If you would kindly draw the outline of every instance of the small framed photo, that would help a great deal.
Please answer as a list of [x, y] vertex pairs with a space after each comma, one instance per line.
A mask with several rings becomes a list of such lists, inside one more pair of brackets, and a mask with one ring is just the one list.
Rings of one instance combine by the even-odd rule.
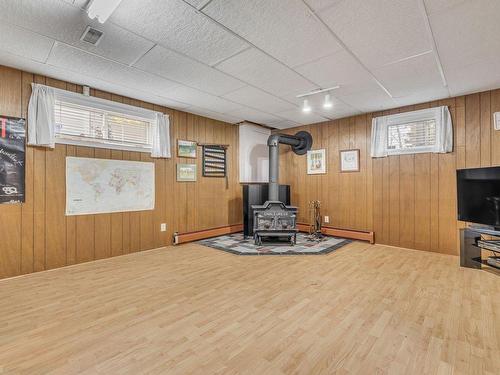
[[178, 157], [191, 158], [196, 158], [197, 144], [197, 142], [184, 140], [178, 140], [177, 143], [177, 153]]
[[197, 165], [195, 164], [190, 164], [178, 163], [177, 166], [177, 181], [180, 182], [195, 182], [197, 179]]
[[359, 156], [360, 158], [360, 149], [354, 149], [350, 150], [340, 150], [340, 172], [360, 172]]
[[326, 174], [326, 149], [320, 149], [318, 150], [311, 150], [307, 152], [307, 174]]

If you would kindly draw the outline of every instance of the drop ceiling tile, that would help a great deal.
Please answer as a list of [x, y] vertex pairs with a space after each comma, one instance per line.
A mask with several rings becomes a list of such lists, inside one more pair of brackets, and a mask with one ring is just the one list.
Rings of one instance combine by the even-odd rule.
[[335, 96], [341, 98], [348, 95], [355, 94], [361, 92], [371, 91], [375, 91], [379, 90], [382, 91], [387, 98], [390, 98], [390, 96], [384, 92], [374, 79], [369, 79], [371, 80], [366, 80], [361, 82], [346, 84], [341, 86], [337, 89], [331, 92]]
[[301, 125], [301, 124], [298, 123], [293, 121], [287, 120], [281, 120], [281, 121], [274, 123], [269, 124], [269, 126], [270, 126], [277, 129], [287, 129], [297, 127]]
[[331, 7], [336, 3], [345, 0], [305, 0], [306, 3], [316, 12], [324, 11], [325, 10]]
[[186, 2], [190, 4], [198, 9], [199, 9], [208, 2], [211, 0], [186, 0]]
[[332, 120], [345, 118], [359, 115], [365, 112], [354, 109], [349, 109], [351, 110], [347, 110], [339, 111], [335, 112], [328, 117], [332, 119], [334, 119]]
[[295, 66], [318, 58], [339, 50], [341, 47], [324, 26], [315, 19], [301, 0], [256, 0], [252, 1], [244, 0], [213, 0], [202, 12], [208, 15], [263, 50], [290, 66]]
[[260, 51], [252, 48], [228, 59], [217, 66], [218, 69], [272, 94], [279, 96], [289, 93], [298, 94], [317, 88], [317, 86], [307, 80]]
[[326, 118], [330, 119], [346, 117], [352, 115], [362, 113], [358, 109], [354, 108], [347, 104], [343, 102], [335, 103], [339, 99], [333, 99], [334, 103], [331, 108], [325, 109], [321, 106], [315, 107], [314, 112], [319, 115]]
[[56, 77], [61, 80], [81, 85], [86, 85], [101, 90], [114, 93], [128, 97], [133, 98], [151, 103], [181, 110], [188, 107], [187, 104], [156, 95], [152, 94], [148, 89], [144, 91], [137, 86], [133, 88], [126, 87], [115, 83], [94, 78], [90, 76], [86, 76], [77, 72], [58, 67], [37, 62], [26, 58], [11, 54], [3, 51], [0, 55], [0, 65], [10, 66], [22, 70], [50, 77]]
[[63, 44], [56, 43], [48, 60], [48, 64], [71, 71], [76, 72], [82, 75], [95, 78], [112, 83], [119, 84], [126, 87], [142, 89], [156, 95], [163, 96], [177, 86], [178, 84], [133, 68], [127, 67]]
[[124, 0], [110, 18], [111, 22], [123, 27], [158, 43], [166, 47], [177, 51], [207, 64], [212, 65], [248, 47], [242, 40], [223, 29], [181, 0], [160, 1], [156, 0]]
[[318, 115], [313, 112], [307, 113], [301, 112], [303, 111], [299, 108], [296, 109], [282, 112], [280, 112], [275, 115], [303, 125], [322, 122], [329, 120], [324, 117]]
[[321, 87], [325, 88], [338, 85], [343, 86], [350, 84], [368, 81], [372, 79], [369, 73], [344, 49], [335, 53], [295, 68], [298, 72]]
[[243, 121], [243, 119], [241, 118], [208, 110], [207, 109], [194, 106], [190, 106], [184, 111], [191, 113], [201, 116], [202, 116], [232, 124], [235, 124]]
[[8, 52], [45, 63], [53, 44], [55, 42], [51, 39], [30, 31], [10, 24], [4, 21], [0, 23], [0, 50]]
[[256, 109], [271, 113], [293, 109], [294, 105], [279, 98], [251, 86], [246, 86], [237, 90], [224, 95], [223, 97], [240, 104]]
[[471, 1], [469, 0], [424, 0], [426, 10], [428, 14], [430, 14], [444, 11], [448, 10], [453, 7], [461, 4], [465, 2], [466, 1]]
[[244, 120], [253, 122], [261, 124], [267, 124], [280, 121], [280, 118], [271, 114], [263, 112], [247, 107], [243, 107], [236, 110], [228, 112], [226, 113], [229, 115], [244, 119]]
[[215, 69], [167, 49], [157, 45], [135, 64], [136, 67], [172, 80], [179, 82], [183, 84], [215, 95], [221, 95], [245, 86], [244, 83]]
[[352, 92], [346, 92], [339, 96], [340, 99], [351, 107], [363, 112], [367, 112], [376, 111], [384, 109], [393, 108], [397, 106], [396, 102], [387, 95], [382, 89], [377, 86], [373, 86], [365, 90]]
[[446, 11], [430, 15], [430, 21], [440, 57], [446, 74], [448, 70], [475, 64], [485, 60], [500, 59], [499, 39], [500, 31], [499, 15], [500, 11], [500, 1], [492, 0], [486, 1], [467, 1]]
[[383, 85], [387, 88], [394, 98], [412, 97], [419, 101], [424, 95], [428, 95], [429, 99], [439, 97], [444, 97], [448, 96], [447, 90], [443, 85], [439, 71], [433, 54], [427, 54], [418, 57], [385, 66], [373, 71], [375, 75]]
[[[86, 12], [79, 8], [58, 0], [26, 0], [21, 2], [15, 1], [0, 1], [0, 11], [2, 17], [19, 26], [95, 54], [126, 64], [130, 64], [151, 48], [154, 44], [141, 37], [120, 28], [109, 22], [101, 24], [88, 18]], [[105, 33], [97, 47], [82, 41], [80, 39], [88, 24]]]
[[356, 56], [367, 66], [371, 69], [379, 67], [392, 62], [431, 50], [431, 45], [429, 41], [422, 14], [417, 1], [413, 0], [381, 0], [377, 1], [355, 0], [337, 2], [319, 15]]
[[167, 97], [186, 103], [188, 103], [192, 106], [203, 108], [216, 112], [223, 113], [227, 113], [231, 111], [236, 110], [242, 107], [241, 105], [213, 95], [208, 94], [201, 91], [184, 86], [180, 86], [168, 91]]
[[449, 84], [449, 88], [451, 96], [457, 96], [471, 93], [500, 88], [500, 71], [498, 68], [498, 59], [491, 59], [472, 64], [467, 66], [459, 67], [447, 70], [447, 77]]
[[447, 89], [443, 88], [439, 89], [420, 90], [409, 96], [397, 98], [393, 98], [397, 105], [395, 107], [400, 107], [405, 106], [428, 102], [436, 100], [444, 99], [450, 96]]

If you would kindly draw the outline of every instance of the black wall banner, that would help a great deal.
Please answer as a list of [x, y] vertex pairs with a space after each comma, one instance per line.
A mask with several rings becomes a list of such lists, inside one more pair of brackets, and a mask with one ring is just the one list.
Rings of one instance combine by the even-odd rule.
[[20, 203], [25, 201], [25, 119], [12, 117], [0, 116], [0, 203]]

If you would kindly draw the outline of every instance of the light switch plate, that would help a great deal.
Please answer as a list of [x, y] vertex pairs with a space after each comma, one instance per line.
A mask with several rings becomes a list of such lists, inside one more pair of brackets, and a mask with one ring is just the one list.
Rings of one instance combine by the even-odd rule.
[[500, 112], [496, 112], [495, 114], [494, 112], [494, 129], [496, 130], [500, 130]]
[[329, 223], [329, 216], [324, 216], [324, 221], [325, 223]]
[[167, 230], [167, 226], [166, 223], [161, 223], [160, 228], [161, 232], [165, 232]]

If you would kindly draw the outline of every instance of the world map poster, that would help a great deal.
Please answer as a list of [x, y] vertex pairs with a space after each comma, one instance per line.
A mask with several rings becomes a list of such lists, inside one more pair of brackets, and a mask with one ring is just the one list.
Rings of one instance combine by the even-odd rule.
[[155, 184], [154, 163], [103, 159], [72, 157], [66, 157], [66, 215], [79, 215], [149, 210], [153, 210], [155, 202]]

